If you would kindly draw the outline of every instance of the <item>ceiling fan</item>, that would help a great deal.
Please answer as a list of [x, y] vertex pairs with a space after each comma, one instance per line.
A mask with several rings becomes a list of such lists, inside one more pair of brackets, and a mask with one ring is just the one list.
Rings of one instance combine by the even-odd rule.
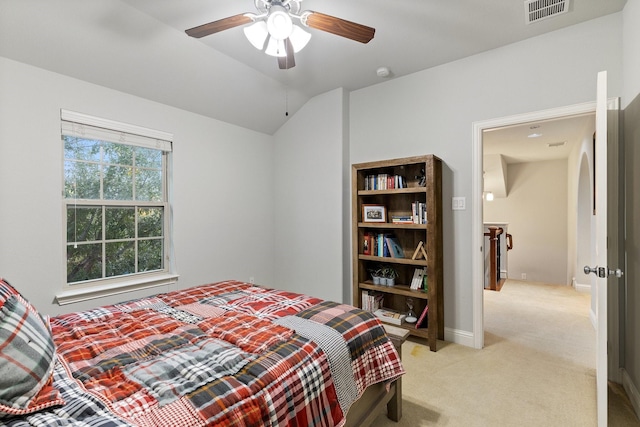
[[225, 30], [251, 23], [253, 24], [244, 28], [245, 35], [256, 48], [278, 59], [279, 69], [288, 69], [295, 66], [294, 53], [300, 51], [309, 41], [311, 35], [300, 26], [293, 23], [297, 22], [303, 26], [327, 32], [356, 41], [363, 43], [367, 43], [374, 37], [375, 29], [370, 27], [332, 16], [308, 10], [301, 11], [301, 0], [253, 0], [258, 13], [245, 13], [232, 16], [195, 27], [185, 31], [190, 37], [201, 38]]

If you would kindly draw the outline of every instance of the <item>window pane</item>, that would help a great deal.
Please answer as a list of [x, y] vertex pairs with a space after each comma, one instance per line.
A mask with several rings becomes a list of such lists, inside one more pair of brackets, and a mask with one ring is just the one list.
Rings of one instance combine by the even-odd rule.
[[135, 162], [137, 167], [151, 168], [160, 169], [162, 168], [162, 151], [154, 149], [140, 147], [136, 147], [135, 150], [136, 160]]
[[102, 239], [102, 207], [97, 207], [77, 206], [67, 205], [67, 242], [73, 242], [96, 241]]
[[107, 207], [105, 211], [105, 230], [106, 240], [123, 239], [130, 239], [135, 238], [135, 211], [133, 207], [117, 208]]
[[133, 178], [133, 167], [105, 166], [104, 187], [104, 199], [111, 200], [133, 200]]
[[114, 242], [105, 244], [106, 260], [106, 277], [125, 275], [135, 273], [135, 246], [133, 241], [129, 242]]
[[147, 201], [162, 201], [162, 171], [160, 170], [138, 169], [136, 176], [136, 200]]
[[82, 139], [80, 138], [68, 136], [63, 136], [64, 141], [65, 159], [71, 159], [93, 161], [97, 162], [100, 161], [100, 141]]
[[76, 249], [73, 245], [67, 245], [67, 282], [69, 283], [102, 278], [102, 244], [79, 244]]
[[126, 165], [133, 166], [133, 157], [134, 147], [127, 145], [108, 142], [102, 142], [104, 151], [104, 163], [108, 163], [122, 165]]
[[72, 161], [65, 161], [65, 198], [70, 199], [100, 199], [100, 169], [98, 164]]
[[163, 208], [138, 208], [138, 237], [142, 238], [145, 237], [159, 237], [163, 236]]
[[162, 239], [156, 239], [152, 240], [144, 240], [139, 242], [138, 249], [138, 271], [148, 271], [159, 270], [163, 268], [163, 243]]

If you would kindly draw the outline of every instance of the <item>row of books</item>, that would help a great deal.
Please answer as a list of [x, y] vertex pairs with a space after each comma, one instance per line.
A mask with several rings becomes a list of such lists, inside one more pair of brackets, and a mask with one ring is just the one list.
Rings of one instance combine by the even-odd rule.
[[412, 203], [412, 220], [414, 224], [426, 224], [427, 220], [426, 203], [416, 201]]
[[379, 174], [375, 175], [367, 175], [364, 181], [365, 186], [364, 190], [381, 190], [401, 188], [407, 188], [407, 184], [405, 178], [399, 175], [385, 174]]
[[399, 241], [393, 234], [385, 233], [377, 233], [365, 232], [363, 239], [363, 254], [381, 257], [401, 258], [405, 257], [404, 251], [400, 245]]
[[369, 311], [374, 312], [382, 307], [383, 305], [384, 294], [378, 292], [363, 290], [362, 293], [362, 309]]
[[428, 288], [427, 285], [427, 267], [417, 268], [414, 271], [414, 272], [410, 286], [411, 289], [416, 290], [422, 290], [426, 292]]

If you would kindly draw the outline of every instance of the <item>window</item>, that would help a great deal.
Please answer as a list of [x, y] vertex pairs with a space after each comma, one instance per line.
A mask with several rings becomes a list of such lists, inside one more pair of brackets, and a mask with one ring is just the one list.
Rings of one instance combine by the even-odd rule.
[[154, 280], [169, 273], [170, 231], [168, 189], [168, 168], [172, 136], [166, 133], [105, 120], [62, 110], [62, 147], [64, 155], [64, 189], [63, 200], [66, 219], [66, 277], [67, 289], [97, 285], [127, 283], [143, 278]]

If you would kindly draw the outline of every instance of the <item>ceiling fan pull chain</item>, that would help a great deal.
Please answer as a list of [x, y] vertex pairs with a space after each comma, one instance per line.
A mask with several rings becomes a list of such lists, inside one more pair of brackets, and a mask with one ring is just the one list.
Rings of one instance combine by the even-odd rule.
[[285, 89], [285, 115], [287, 118], [289, 114], [288, 111], [288, 89]]

